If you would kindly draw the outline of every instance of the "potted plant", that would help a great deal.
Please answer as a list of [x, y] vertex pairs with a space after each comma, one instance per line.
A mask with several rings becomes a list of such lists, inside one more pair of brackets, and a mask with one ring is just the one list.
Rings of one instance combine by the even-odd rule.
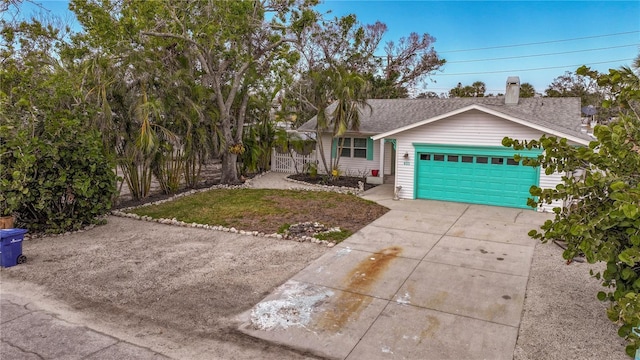
[[0, 229], [10, 229], [14, 228], [15, 220], [15, 216], [11, 215], [12, 216], [4, 216], [4, 215], [0, 217]]

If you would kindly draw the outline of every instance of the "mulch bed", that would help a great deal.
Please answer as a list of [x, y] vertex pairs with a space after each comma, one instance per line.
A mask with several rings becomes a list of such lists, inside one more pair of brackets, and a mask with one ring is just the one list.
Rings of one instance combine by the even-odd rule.
[[312, 177], [308, 174], [304, 173], [289, 175], [288, 178], [298, 181], [306, 182], [311, 184], [344, 187], [349, 187], [357, 189], [360, 181], [364, 183], [364, 189], [368, 190], [378, 185], [372, 184], [367, 184], [364, 178], [359, 177], [345, 176], [341, 176], [336, 179], [330, 178], [332, 177], [319, 175]]
[[167, 199], [176, 195], [190, 191], [195, 190], [212, 187], [212, 186], [220, 184], [217, 182], [208, 181], [200, 183], [197, 187], [191, 188], [185, 188], [180, 190], [174, 194], [167, 194], [160, 192], [154, 192], [145, 198], [137, 200], [135, 199], [129, 199], [123, 200], [120, 197], [111, 209], [116, 210], [132, 207], [135, 207], [150, 203]]

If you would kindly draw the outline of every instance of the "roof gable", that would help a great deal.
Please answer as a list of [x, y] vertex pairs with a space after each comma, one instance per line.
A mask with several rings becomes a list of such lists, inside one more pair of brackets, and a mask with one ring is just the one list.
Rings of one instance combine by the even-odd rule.
[[[475, 109], [558, 136], [570, 138], [584, 144], [590, 140], [589, 136], [579, 131], [580, 123], [580, 98], [522, 98], [517, 105], [505, 105], [503, 96], [482, 98], [417, 99], [368, 99], [368, 106], [361, 108], [360, 128], [359, 132], [366, 134], [376, 134], [376, 138], [380, 138], [380, 134], [397, 133], [400, 128], [404, 130], [447, 118], [456, 114]], [[298, 129], [305, 131], [315, 131], [315, 116]], [[328, 107], [327, 112], [331, 113], [335, 107], [335, 103]]]
[[372, 136], [372, 140], [378, 140], [387, 137], [428, 124], [436, 122], [460, 114], [473, 110], [477, 110], [497, 117], [503, 119], [547, 133], [554, 135], [554, 136], [565, 137], [569, 140], [586, 145], [587, 145], [589, 141], [583, 137], [576, 137], [566, 133], [562, 132], [534, 123], [526, 121], [480, 105], [474, 104], [443, 114], [411, 124], [383, 133]]

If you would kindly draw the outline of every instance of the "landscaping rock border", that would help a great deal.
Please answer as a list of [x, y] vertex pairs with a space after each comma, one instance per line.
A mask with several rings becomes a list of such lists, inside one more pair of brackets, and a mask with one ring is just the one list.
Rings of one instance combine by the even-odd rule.
[[[157, 219], [126, 212], [131, 210], [147, 206], [156, 205], [175, 200], [179, 198], [214, 189], [233, 189], [250, 188], [253, 181], [271, 172], [267, 171], [259, 174], [252, 178], [246, 180], [243, 184], [237, 185], [215, 185], [210, 187], [192, 190], [180, 193], [165, 199], [134, 206], [111, 211], [110, 214], [114, 216], [130, 218], [143, 221], [156, 222], [168, 225], [197, 228], [256, 236], [261, 237], [290, 240], [301, 242], [310, 242], [324, 245], [331, 248], [337, 244], [331, 241], [321, 240], [311, 236], [285, 236], [277, 233], [271, 234], [267, 234], [255, 231], [238, 230], [232, 227], [228, 228], [221, 226], [193, 223], [189, 224], [175, 219], [167, 219], [163, 218]], [[285, 181], [293, 183], [313, 187], [302, 189], [291, 189], [302, 191], [328, 191], [359, 196], [365, 190], [362, 188], [356, 189], [349, 187], [342, 187], [313, 184], [284, 177]], [[81, 233], [93, 229], [97, 224], [89, 224], [81, 229], [58, 234], [35, 233], [31, 234], [29, 233], [25, 234], [24, 239], [66, 236], [75, 233]], [[106, 217], [101, 217], [98, 222], [102, 221], [106, 221]]]
[[128, 213], [120, 210], [116, 210], [111, 212], [112, 215], [122, 217], [151, 222], [161, 223], [161, 224], [184, 227], [197, 228], [208, 230], [218, 231], [258, 237], [271, 238], [285, 240], [291, 240], [299, 242], [310, 242], [324, 245], [330, 248], [336, 245], [336, 243], [324, 240], [320, 240], [310, 236], [286, 236], [276, 233], [271, 234], [255, 231], [239, 230], [233, 227], [227, 227], [216, 225], [212, 225], [195, 223], [189, 223], [178, 220], [175, 218], [171, 219], [161, 218], [155, 219], [148, 216], [142, 216], [132, 213]]
[[350, 194], [358, 196], [364, 191], [364, 184], [362, 181], [362, 186], [357, 189], [349, 187], [340, 187], [327, 185], [323, 185], [313, 184], [289, 178], [290, 177], [284, 177], [285, 181], [286, 181], [302, 185], [317, 187], [317, 189], [307, 189], [310, 191], [329, 191], [346, 194]]
[[[214, 189], [234, 189], [249, 188], [252, 181], [261, 177], [270, 172], [270, 171], [256, 175], [253, 179], [247, 179], [242, 185], [215, 185], [211, 187], [184, 192], [165, 199], [136, 206], [111, 211], [111, 215], [130, 218], [143, 221], [154, 222], [169, 225], [187, 227], [226, 232], [259, 237], [271, 238], [296, 241], [301, 242], [310, 242], [323, 245], [330, 248], [335, 246], [336, 242], [318, 239], [312, 236], [295, 236], [279, 234], [278, 233], [268, 234], [256, 231], [239, 230], [232, 227], [228, 228], [223, 226], [183, 222], [175, 218], [171, 219], [162, 218], [156, 219], [127, 212], [139, 208], [147, 206], [156, 205], [175, 200], [179, 198]], [[329, 191], [346, 194], [350, 194], [358, 196], [364, 190], [347, 187], [336, 187], [332, 186], [311, 184], [284, 177], [286, 181], [314, 187], [305, 189], [295, 189], [302, 191]]]

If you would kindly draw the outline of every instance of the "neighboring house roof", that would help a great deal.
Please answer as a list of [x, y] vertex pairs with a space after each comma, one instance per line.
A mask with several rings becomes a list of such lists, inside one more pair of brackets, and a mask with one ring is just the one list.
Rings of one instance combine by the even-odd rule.
[[[370, 105], [362, 108], [359, 133], [386, 136], [418, 126], [445, 118], [456, 114], [474, 109], [482, 111], [544, 131], [583, 140], [583, 144], [591, 138], [580, 131], [580, 98], [521, 98], [517, 105], [504, 105], [504, 97], [487, 97], [483, 98], [414, 99], [371, 99], [366, 102]], [[298, 128], [302, 131], [315, 131], [316, 116]], [[335, 107], [335, 102], [326, 110], [330, 113]]]

